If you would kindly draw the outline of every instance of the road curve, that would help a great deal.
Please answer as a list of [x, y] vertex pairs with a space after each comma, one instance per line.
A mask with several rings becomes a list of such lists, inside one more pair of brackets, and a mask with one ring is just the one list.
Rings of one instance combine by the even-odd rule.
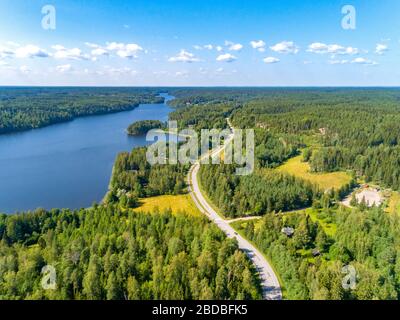
[[[257, 248], [256, 248], [248, 241], [241, 236], [230, 226], [229, 221], [224, 219], [220, 216], [217, 213], [207, 201], [201, 192], [197, 177], [200, 166], [200, 162], [198, 160], [191, 168], [188, 175], [189, 189], [191, 196], [199, 210], [206, 215], [211, 220], [230, 238], [235, 238], [238, 242], [239, 248], [247, 254], [255, 266], [259, 274], [263, 292], [263, 298], [267, 300], [282, 300], [282, 295], [281, 288], [278, 279], [269, 263]], [[211, 155], [215, 155], [219, 153], [224, 149], [220, 147], [210, 153]]]

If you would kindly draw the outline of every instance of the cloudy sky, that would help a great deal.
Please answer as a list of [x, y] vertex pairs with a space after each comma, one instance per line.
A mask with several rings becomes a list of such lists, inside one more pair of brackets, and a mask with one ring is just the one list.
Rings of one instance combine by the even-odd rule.
[[[389, 0], [318, 1], [312, 0], [293, 1], [289, 0], [129, 0], [84, 0], [42, 1], [0, 0], [0, 85], [101, 85], [156, 86], [336, 86], [400, 86], [400, 0]], [[345, 20], [347, 27], [353, 23], [354, 29], [343, 28], [342, 22], [343, 16], [342, 7], [350, 3], [355, 9], [355, 20]], [[51, 13], [44, 5], [51, 5], [55, 10], [55, 25]]]

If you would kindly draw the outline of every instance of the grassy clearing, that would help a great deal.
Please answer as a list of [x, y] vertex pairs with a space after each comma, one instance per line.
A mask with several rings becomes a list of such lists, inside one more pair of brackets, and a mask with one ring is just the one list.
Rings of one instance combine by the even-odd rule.
[[318, 185], [321, 189], [326, 190], [334, 188], [334, 189], [338, 189], [343, 186], [347, 184], [351, 181], [351, 177], [348, 173], [344, 172], [320, 173], [310, 173], [310, 166], [307, 162], [302, 162], [302, 155], [290, 159], [285, 163], [277, 168], [278, 171], [287, 173], [311, 182]]
[[314, 264], [316, 263], [316, 260], [312, 253], [312, 249], [300, 249], [296, 251], [299, 256], [301, 256], [302, 259], [306, 259], [309, 263]]
[[329, 214], [324, 212], [324, 209], [320, 209], [308, 208], [304, 210], [295, 211], [287, 213], [283, 213], [283, 219], [285, 219], [285, 216], [291, 214], [289, 215], [296, 214], [305, 214], [309, 216], [310, 216], [312, 222], [318, 222], [328, 236], [333, 237], [335, 234], [337, 230], [337, 225], [331, 221], [331, 218]]
[[159, 211], [171, 210], [173, 214], [177, 214], [181, 212], [185, 212], [192, 215], [196, 216], [200, 216], [202, 215], [193, 202], [192, 198], [188, 193], [183, 195], [165, 195], [147, 198], [140, 199], [140, 206], [132, 210], [137, 212], [141, 211], [146, 212], [153, 212], [157, 207]]
[[308, 214], [313, 222], [318, 222], [321, 226], [326, 234], [332, 238], [335, 234], [337, 230], [337, 225], [334, 223], [330, 221], [330, 219], [329, 215], [323, 213], [323, 208], [322, 210], [318, 210], [311, 208], [305, 210], [306, 214]]
[[400, 214], [400, 193], [395, 191], [393, 191], [388, 201], [388, 205], [386, 209], [384, 210], [390, 214]]

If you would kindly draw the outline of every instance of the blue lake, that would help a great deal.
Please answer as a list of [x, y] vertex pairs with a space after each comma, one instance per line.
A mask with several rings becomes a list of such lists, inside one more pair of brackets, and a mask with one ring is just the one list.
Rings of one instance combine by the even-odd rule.
[[[78, 118], [70, 122], [62, 123], [39, 129], [4, 135], [0, 135], [0, 212], [11, 213], [35, 209], [39, 207], [48, 209], [55, 208], [69, 208], [74, 209], [88, 207], [95, 201], [100, 202], [107, 190], [114, 160], [118, 152], [129, 151], [135, 147], [147, 145], [145, 136], [135, 137], [128, 136], [125, 131], [130, 123], [140, 120], [157, 120], [166, 121], [171, 110], [167, 104], [142, 104], [133, 110], [111, 114]], [[167, 101], [173, 99], [168, 94], [163, 94]]]

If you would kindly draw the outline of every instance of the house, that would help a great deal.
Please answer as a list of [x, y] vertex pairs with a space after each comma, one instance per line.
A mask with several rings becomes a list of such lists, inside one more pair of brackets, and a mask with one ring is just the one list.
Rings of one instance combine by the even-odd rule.
[[316, 257], [321, 255], [320, 251], [316, 248], [315, 247], [312, 251], [313, 258], [314, 257]]
[[281, 232], [285, 234], [286, 236], [291, 237], [294, 233], [294, 229], [290, 227], [285, 227], [283, 228], [282, 228]]

